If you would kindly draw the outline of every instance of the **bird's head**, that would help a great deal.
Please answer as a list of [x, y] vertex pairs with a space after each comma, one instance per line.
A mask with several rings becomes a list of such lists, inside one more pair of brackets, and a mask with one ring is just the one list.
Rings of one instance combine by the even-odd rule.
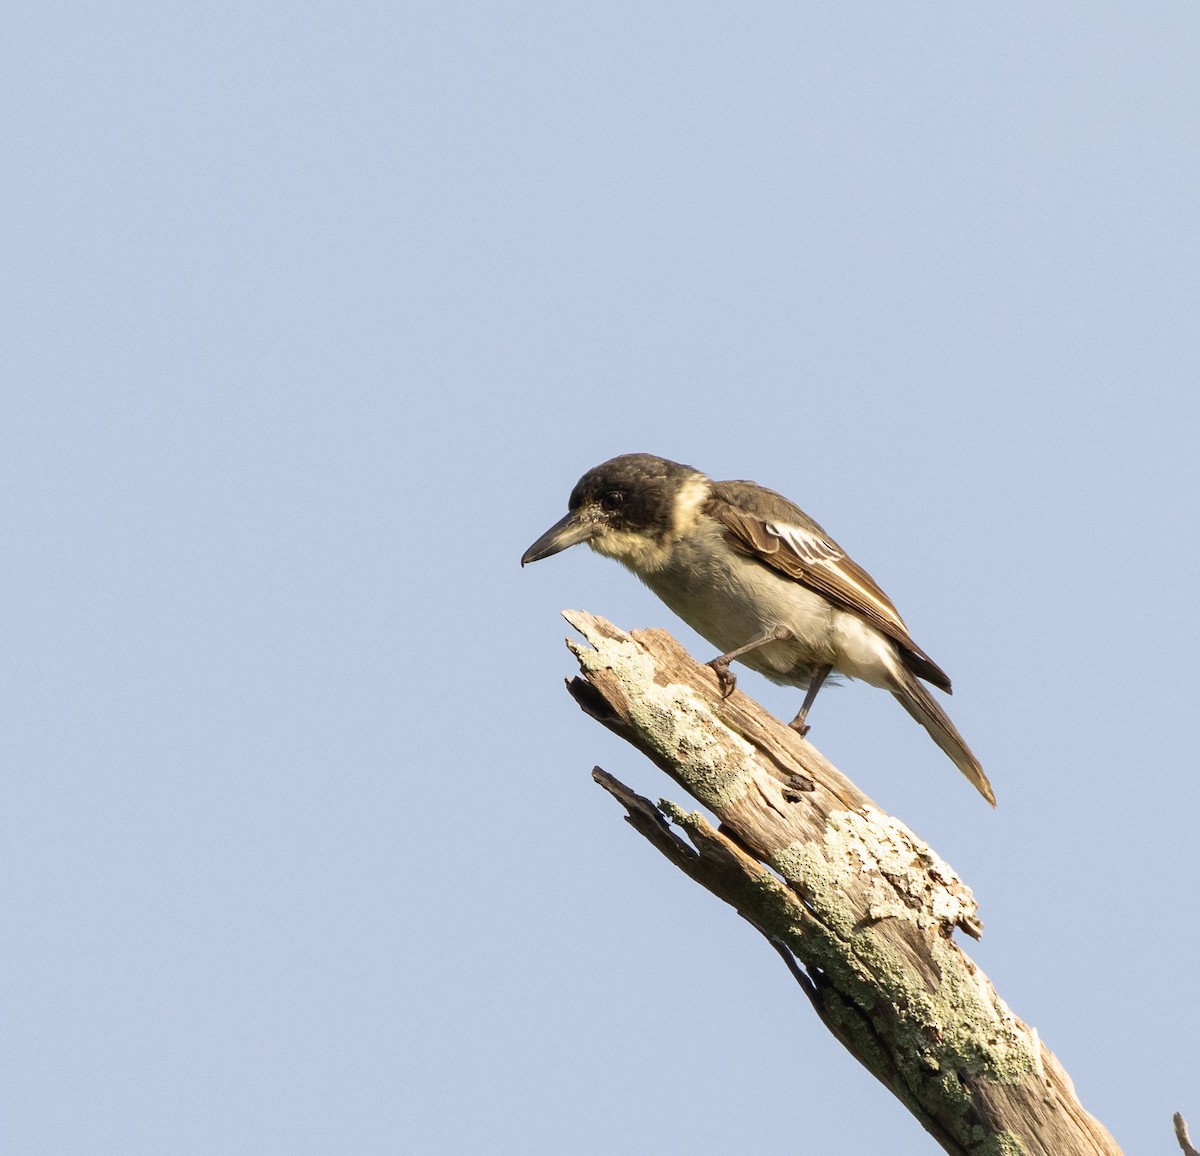
[[695, 513], [708, 491], [708, 478], [690, 467], [648, 454], [630, 454], [616, 457], [588, 471], [575, 486], [568, 501], [568, 514], [532, 544], [522, 557], [522, 565], [550, 556], [585, 541], [595, 550], [618, 560], [640, 574], [660, 569], [670, 557], [669, 542]]

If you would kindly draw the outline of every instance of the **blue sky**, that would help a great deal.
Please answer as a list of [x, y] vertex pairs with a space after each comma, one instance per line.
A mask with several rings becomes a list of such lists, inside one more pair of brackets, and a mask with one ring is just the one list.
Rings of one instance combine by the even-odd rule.
[[[826, 526], [894, 597], [918, 641], [955, 679], [952, 716], [986, 767], [1001, 804], [993, 814], [889, 696], [856, 684], [823, 693], [811, 717], [816, 746], [946, 857], [977, 892], [987, 933], [967, 950], [1067, 1067], [1083, 1101], [1129, 1152], [1172, 1151], [1171, 1112], [1199, 1121], [1195, 704], [1200, 263], [1200, 11], [1194, 4], [906, 5], [471, 4], [11, 4], [0, 16], [3, 116], [3, 625], [4, 1149], [13, 1153], [304, 1153], [931, 1152], [933, 1143], [821, 1028], [774, 952], [637, 838], [589, 776], [597, 763], [651, 797], [681, 792], [572, 705], [562, 607], [584, 607], [627, 627], [667, 625], [703, 660], [712, 652], [614, 564], [580, 549], [521, 572], [520, 552], [561, 513], [576, 477], [613, 454], [642, 449], [783, 490]], [[798, 696], [745, 672], [740, 686], [787, 719]]]

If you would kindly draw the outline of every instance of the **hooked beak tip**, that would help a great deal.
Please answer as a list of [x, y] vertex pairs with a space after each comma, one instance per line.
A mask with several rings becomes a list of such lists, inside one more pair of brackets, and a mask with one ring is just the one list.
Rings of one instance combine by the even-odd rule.
[[521, 566], [538, 561], [569, 548], [592, 537], [595, 531], [594, 527], [580, 520], [573, 514], [569, 514], [552, 527], [528, 548], [521, 558]]

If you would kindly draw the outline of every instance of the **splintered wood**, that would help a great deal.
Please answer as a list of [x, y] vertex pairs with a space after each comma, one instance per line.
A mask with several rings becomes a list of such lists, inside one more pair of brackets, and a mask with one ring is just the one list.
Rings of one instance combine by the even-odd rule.
[[664, 630], [626, 632], [584, 611], [564, 614], [588, 644], [567, 640], [583, 672], [567, 686], [583, 710], [646, 755], [718, 819], [719, 827], [670, 803], [653, 804], [597, 768], [594, 777], [626, 808], [628, 821], [682, 871], [740, 912], [782, 956], [827, 1027], [912, 1113], [948, 1153], [1023, 1153], [1027, 1156], [1119, 1156], [1120, 1150], [1105, 1129], [1081, 1107], [1065, 1071], [1031, 1028], [1015, 1016], [953, 938], [957, 929], [977, 939], [982, 933], [975, 898], [960, 877], [902, 822], [884, 812], [805, 740], [739, 691], [722, 700], [714, 672], [694, 661]]

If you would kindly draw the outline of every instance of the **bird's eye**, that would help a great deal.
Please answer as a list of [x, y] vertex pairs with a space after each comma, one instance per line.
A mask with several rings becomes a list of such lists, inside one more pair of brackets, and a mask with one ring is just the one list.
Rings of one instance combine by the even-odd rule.
[[619, 491], [612, 491], [603, 495], [600, 500], [600, 504], [605, 511], [614, 511], [620, 508], [623, 503], [624, 497], [623, 493]]

